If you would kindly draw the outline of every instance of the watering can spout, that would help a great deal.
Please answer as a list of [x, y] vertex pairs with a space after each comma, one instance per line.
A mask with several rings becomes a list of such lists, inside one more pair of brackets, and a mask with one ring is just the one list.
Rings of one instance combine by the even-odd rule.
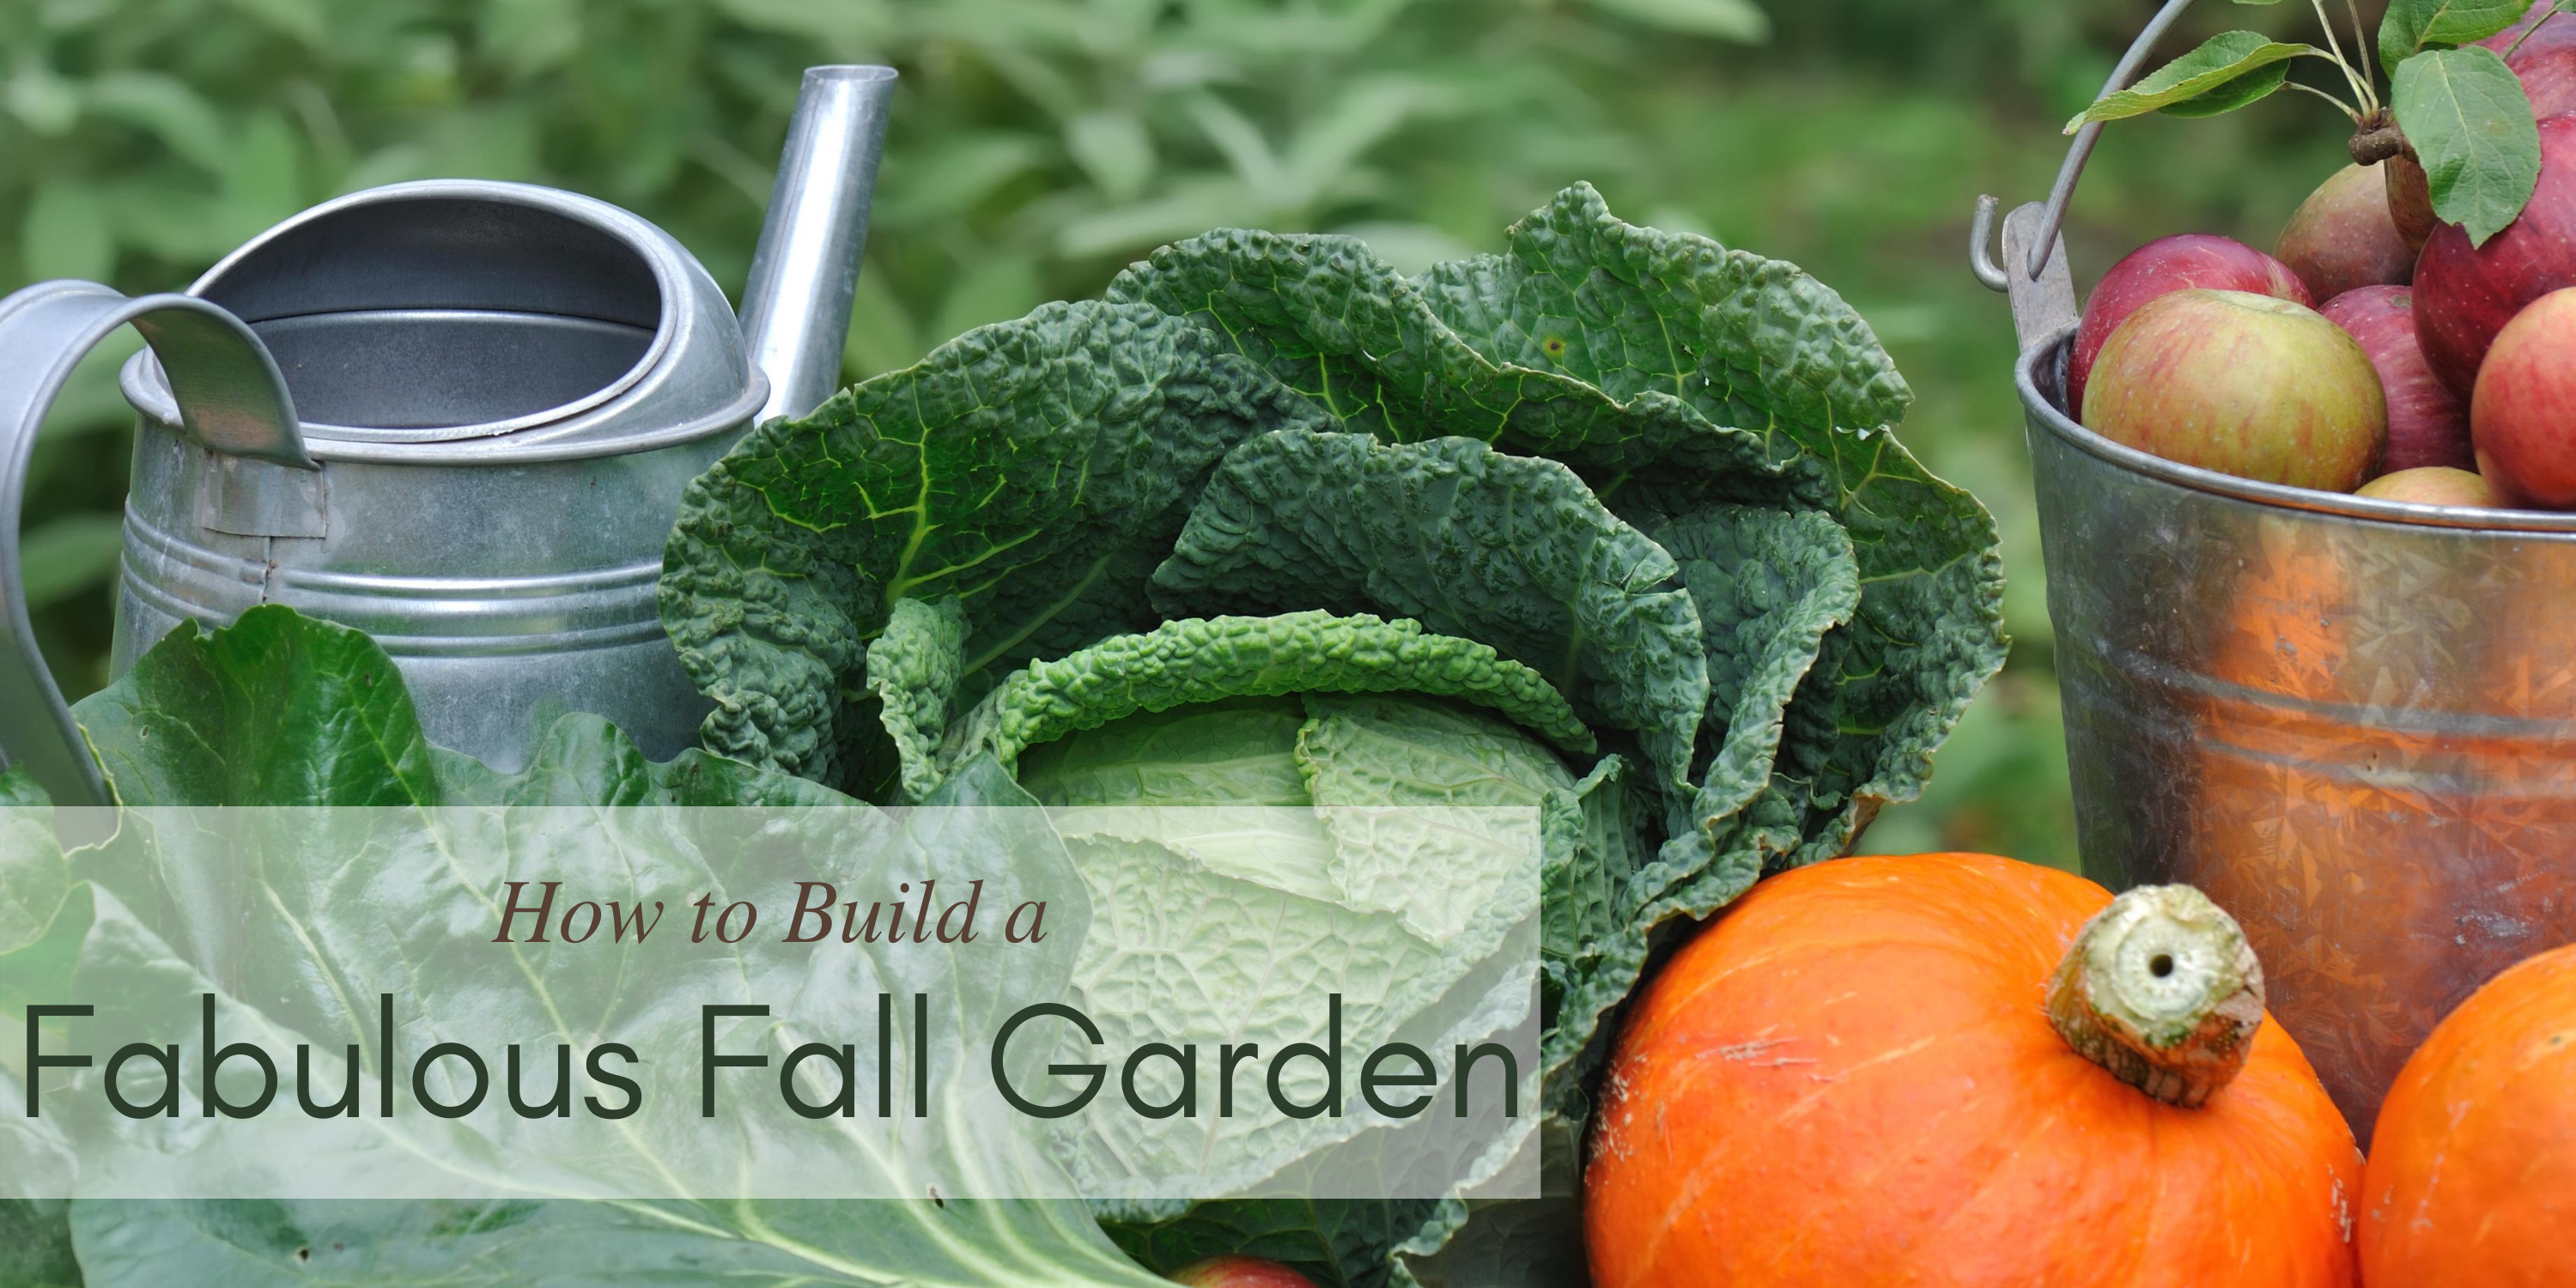
[[741, 301], [740, 318], [752, 361], [768, 379], [771, 397], [754, 422], [809, 413], [837, 389], [896, 72], [883, 66], [826, 66], [807, 69], [790, 127], [763, 228]]

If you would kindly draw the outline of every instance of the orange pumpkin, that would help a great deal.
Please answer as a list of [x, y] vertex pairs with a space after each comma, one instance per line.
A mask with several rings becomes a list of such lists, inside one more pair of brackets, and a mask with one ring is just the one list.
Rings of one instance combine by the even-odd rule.
[[2426, 1288], [2455, 1285], [2495, 1288], [2576, 1284], [2576, 945], [2538, 955], [2498, 975], [2440, 1023], [2399, 1074], [2378, 1117], [2364, 1189], [2361, 1259], [2370, 1288]]
[[2057, 871], [1985, 855], [1839, 859], [1765, 880], [1676, 955], [1630, 1011], [1609, 1067], [1586, 1178], [1587, 1245], [1596, 1287], [1856, 1288], [1898, 1284], [1982, 1288], [2124, 1288], [2171, 1285], [2348, 1288], [2356, 1279], [2350, 1232], [2361, 1167], [2350, 1133], [2293, 1041], [2263, 1018], [2259, 969], [2233, 920], [2188, 887], [2148, 887], [2121, 897]]

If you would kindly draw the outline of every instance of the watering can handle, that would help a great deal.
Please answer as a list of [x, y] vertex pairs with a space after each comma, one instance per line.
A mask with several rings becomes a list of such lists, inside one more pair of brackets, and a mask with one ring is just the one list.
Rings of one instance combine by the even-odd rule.
[[[2022, 206], [2004, 220], [2004, 262], [1998, 265], [1989, 256], [1994, 234], [1996, 198], [1981, 196], [1972, 232], [1971, 265], [1978, 279], [1992, 289], [2009, 294], [2022, 347], [2050, 337], [2075, 323], [2078, 316], [2061, 235], [2070, 201], [2103, 129], [2103, 122], [2090, 122], [2078, 129], [2046, 203]], [[2156, 45], [2190, 6], [2193, 0], [2167, 0], [2115, 67], [2102, 92], [2104, 96], [2131, 85]]]
[[20, 534], [29, 465], [44, 417], [79, 360], [116, 328], [130, 323], [145, 337], [166, 373], [189, 439], [211, 450], [309, 470], [319, 468], [305, 451], [290, 394], [272, 355], [244, 323], [221, 307], [198, 298], [168, 294], [130, 298], [100, 284], [72, 281], [36, 283], [0, 300], [0, 762], [23, 769], [61, 805], [110, 805], [109, 788], [47, 669], [33, 632], [20, 574]]

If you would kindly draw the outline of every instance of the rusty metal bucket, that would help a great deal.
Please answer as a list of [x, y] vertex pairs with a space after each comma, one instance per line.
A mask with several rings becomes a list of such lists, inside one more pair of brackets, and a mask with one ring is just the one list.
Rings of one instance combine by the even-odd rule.
[[[2435, 1023], [2491, 976], [2535, 952], [2576, 940], [2576, 514], [2467, 510], [2371, 500], [2256, 483], [2159, 459], [2084, 430], [2063, 409], [2063, 370], [2077, 312], [2057, 228], [2093, 140], [2080, 135], [2051, 203], [2018, 209], [2004, 223], [2002, 265], [1986, 258], [1995, 205], [1981, 202], [1974, 259], [1981, 280], [2010, 292], [2023, 349], [2016, 371], [2034, 469], [2082, 858], [2087, 873], [2113, 887], [2176, 881], [2197, 885], [2241, 920], [2265, 966], [2274, 1016], [2298, 1041], [2365, 1143], [2388, 1085]], [[2175, 0], [2114, 75], [2123, 86], [2185, 0]]]

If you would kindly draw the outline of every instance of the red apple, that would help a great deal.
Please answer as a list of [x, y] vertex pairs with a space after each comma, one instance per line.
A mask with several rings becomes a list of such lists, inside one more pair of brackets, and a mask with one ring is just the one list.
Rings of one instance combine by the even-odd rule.
[[2399, 232], [2391, 212], [2381, 166], [2347, 166], [2326, 181], [2295, 212], [2276, 245], [2275, 256], [2297, 274], [2314, 299], [2327, 300], [2364, 286], [2403, 285], [2411, 280], [2416, 257]]
[[2435, 466], [2413, 468], [2386, 473], [2359, 488], [2356, 496], [2429, 505], [2477, 508], [2509, 508], [2509, 500], [2482, 476], [2469, 470]]
[[1220, 1255], [1199, 1260], [1172, 1272], [1168, 1277], [1171, 1281], [1193, 1288], [1315, 1288], [1313, 1282], [1304, 1275], [1278, 1262], [1240, 1255]]
[[2419, 262], [2413, 290], [2418, 332], [2428, 364], [2455, 392], [2471, 392], [2490, 345], [2508, 322], [2540, 296], [2576, 283], [2576, 117], [2557, 117], [2538, 124], [2543, 157], [2536, 195], [2518, 219], [2481, 247], [2473, 246], [2463, 227], [2445, 224], [2433, 235]]
[[[2536, 117], [2543, 119], [2576, 111], [2576, 16], [2560, 16], [2556, 6], [2545, 1], [2499, 36], [2478, 43], [2503, 54], [2519, 41], [2521, 47], [2505, 57], [2508, 65], [2523, 83]], [[2545, 24], [2526, 40], [2522, 35], [2537, 22]]]
[[2427, 365], [2418, 340], [2411, 291], [2404, 287], [2372, 286], [2337, 295], [2320, 312], [2356, 339], [2378, 372], [2388, 409], [2388, 446], [2381, 468], [2391, 473], [2429, 466], [2447, 466], [2465, 470], [2473, 464], [2468, 407]]
[[2472, 403], [2473, 436], [2481, 473], [2507, 495], [2528, 506], [2557, 510], [2576, 509], [2576, 289], [2562, 289], [2540, 298], [2511, 321], [2496, 338], [2478, 378]]
[[2313, 310], [2294, 302], [2262, 294], [2192, 289], [2167, 295], [2138, 310], [2102, 347], [2084, 409], [2084, 424], [2114, 441], [2181, 463], [2260, 481], [2348, 493], [2373, 474], [2387, 441], [2387, 415], [2376, 371], [2356, 340]]
[[2113, 266], [2096, 286], [2086, 306], [2070, 356], [2066, 406], [2078, 412], [2086, 406], [2087, 385], [2098, 354], [2113, 332], [2141, 307], [2162, 296], [2185, 289], [2233, 290], [2268, 295], [2313, 307], [2316, 299], [2288, 266], [2259, 250], [2220, 236], [2191, 234], [2163, 238], [2136, 250]]

